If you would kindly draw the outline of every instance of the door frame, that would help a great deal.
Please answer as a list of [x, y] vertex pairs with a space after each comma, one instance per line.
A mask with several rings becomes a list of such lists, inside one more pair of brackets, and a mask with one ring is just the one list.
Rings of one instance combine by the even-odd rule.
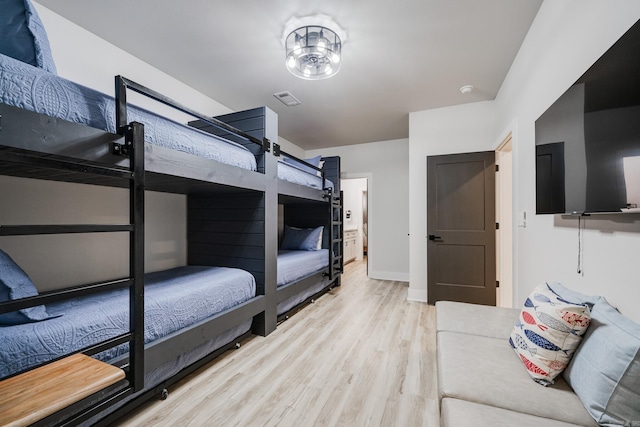
[[496, 175], [496, 220], [500, 225], [496, 235], [496, 280], [501, 284], [497, 290], [496, 300], [497, 306], [509, 308], [513, 307], [513, 266], [514, 262], [513, 241], [513, 152], [513, 134], [510, 130], [496, 147], [496, 164], [501, 168]]
[[365, 173], [346, 173], [341, 175], [340, 179], [367, 179], [368, 214], [368, 251], [366, 259], [367, 261], [367, 277], [370, 277], [369, 272], [371, 271], [375, 271], [374, 264], [376, 258], [375, 253], [374, 239], [372, 233], [374, 221], [374, 205], [372, 189], [373, 183], [373, 175], [370, 171]]

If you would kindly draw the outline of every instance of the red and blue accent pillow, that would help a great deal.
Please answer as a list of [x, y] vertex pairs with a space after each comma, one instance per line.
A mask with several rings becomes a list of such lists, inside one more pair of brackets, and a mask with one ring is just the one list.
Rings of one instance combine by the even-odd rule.
[[546, 282], [544, 286], [536, 287], [526, 300], [517, 322], [510, 336], [509, 341], [514, 350], [523, 363], [530, 376], [537, 382], [546, 386], [554, 383], [554, 378], [562, 372], [570, 361], [590, 323], [590, 310], [588, 305], [582, 302], [566, 300], [554, 291]]

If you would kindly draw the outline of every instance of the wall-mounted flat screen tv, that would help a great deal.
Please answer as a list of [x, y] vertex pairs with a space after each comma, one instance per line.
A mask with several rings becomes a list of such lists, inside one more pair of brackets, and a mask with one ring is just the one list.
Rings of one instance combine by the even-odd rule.
[[563, 94], [535, 123], [536, 161], [536, 214], [575, 214], [640, 212], [640, 21], [638, 21]]

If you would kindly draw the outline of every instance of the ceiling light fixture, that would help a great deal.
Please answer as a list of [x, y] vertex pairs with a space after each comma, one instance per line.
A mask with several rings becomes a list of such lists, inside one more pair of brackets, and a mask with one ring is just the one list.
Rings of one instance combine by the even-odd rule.
[[340, 29], [332, 18], [320, 15], [301, 18], [292, 18], [287, 26], [284, 37], [284, 42], [286, 54], [286, 68], [294, 75], [303, 79], [312, 80], [326, 79], [336, 74], [341, 69], [341, 56], [343, 40]]

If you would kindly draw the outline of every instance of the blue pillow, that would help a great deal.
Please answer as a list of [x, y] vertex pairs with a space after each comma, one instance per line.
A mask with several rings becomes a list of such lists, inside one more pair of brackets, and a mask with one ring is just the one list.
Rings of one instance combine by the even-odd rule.
[[285, 225], [284, 235], [281, 247], [281, 249], [290, 250], [303, 250], [307, 251], [318, 250], [322, 249], [322, 241], [323, 227], [321, 226], [316, 228], [304, 229], [292, 227]]
[[[4, 302], [38, 295], [36, 288], [28, 276], [11, 258], [11, 257], [0, 249], [0, 302]], [[32, 307], [9, 313], [0, 314], [0, 325], [14, 325], [45, 320], [50, 318], [44, 306], [40, 306]]]
[[53, 73], [57, 72], [53, 59], [47, 35], [43, 25], [35, 9], [29, 0], [3, 0], [2, 9], [0, 16], [0, 53]]
[[629, 425], [629, 422], [640, 421], [640, 325], [622, 315], [603, 298], [595, 303], [591, 312], [591, 323], [581, 343], [563, 374], [565, 379], [573, 389], [594, 419], [601, 425]]
[[[288, 164], [292, 165], [308, 173], [315, 175], [320, 172], [311, 168], [305, 164], [300, 162], [296, 160], [285, 156], [283, 161]], [[322, 157], [321, 155], [308, 159], [304, 159], [305, 162], [310, 164], [318, 168]]]
[[600, 296], [588, 295], [569, 289], [565, 287], [559, 283], [556, 282], [552, 283], [546, 283], [548, 288], [562, 300], [565, 302], [580, 304], [585, 305], [592, 309], [595, 303], [599, 301], [602, 297]]

